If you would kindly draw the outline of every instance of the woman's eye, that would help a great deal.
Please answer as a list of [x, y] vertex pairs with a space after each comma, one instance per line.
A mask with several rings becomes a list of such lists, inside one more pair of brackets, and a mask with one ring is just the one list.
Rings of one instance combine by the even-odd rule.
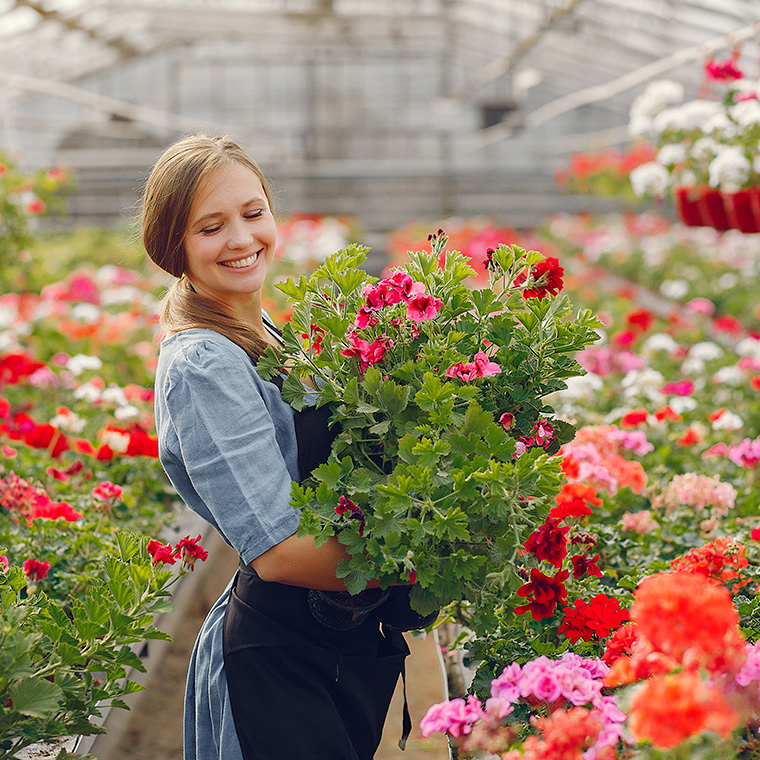
[[263, 210], [259, 210], [255, 211], [251, 211], [244, 214], [244, 218], [249, 219], [253, 219], [261, 217], [264, 214]]
[[205, 235], [209, 235], [213, 234], [221, 229], [221, 225], [215, 225], [215, 226], [202, 229], [201, 234]]

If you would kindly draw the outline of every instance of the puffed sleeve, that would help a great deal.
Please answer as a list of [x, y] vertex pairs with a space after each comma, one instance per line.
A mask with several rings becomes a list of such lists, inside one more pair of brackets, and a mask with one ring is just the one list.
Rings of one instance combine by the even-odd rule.
[[210, 341], [203, 341], [185, 352], [181, 361], [175, 360], [164, 384], [162, 426], [171, 429], [172, 435], [163, 434], [162, 462], [179, 495], [193, 508], [211, 521], [230, 545], [234, 547], [247, 563], [295, 532], [298, 524], [298, 513], [290, 506], [293, 466], [289, 467], [282, 449], [295, 448], [292, 413], [272, 385], [259, 379], [250, 362], [240, 350]]

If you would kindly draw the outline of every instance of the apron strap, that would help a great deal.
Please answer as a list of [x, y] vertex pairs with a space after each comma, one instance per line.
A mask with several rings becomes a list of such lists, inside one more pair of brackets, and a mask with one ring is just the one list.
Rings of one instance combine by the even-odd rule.
[[401, 671], [403, 694], [404, 699], [402, 717], [402, 735], [398, 743], [398, 745], [401, 750], [405, 750], [406, 744], [409, 736], [411, 732], [412, 724], [407, 697], [406, 684], [405, 661], [402, 662]]

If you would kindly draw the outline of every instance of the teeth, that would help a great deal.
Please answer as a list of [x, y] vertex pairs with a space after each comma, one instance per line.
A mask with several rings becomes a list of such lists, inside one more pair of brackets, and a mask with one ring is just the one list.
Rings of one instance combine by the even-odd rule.
[[234, 268], [240, 268], [248, 266], [252, 264], [256, 261], [258, 257], [258, 253], [241, 260], [235, 261], [231, 261], [221, 262], [222, 265], [227, 267]]

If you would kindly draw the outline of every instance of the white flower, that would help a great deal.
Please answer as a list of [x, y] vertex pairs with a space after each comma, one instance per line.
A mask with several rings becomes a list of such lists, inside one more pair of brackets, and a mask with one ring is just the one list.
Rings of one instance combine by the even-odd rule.
[[746, 337], [737, 343], [734, 349], [739, 356], [750, 356], [760, 361], [760, 339], [752, 337]]
[[100, 295], [103, 306], [127, 303], [141, 303], [144, 293], [137, 288], [129, 285], [125, 285], [120, 287], [110, 288], [102, 291]]
[[649, 368], [645, 368], [641, 370], [635, 370], [629, 371], [621, 381], [621, 385], [624, 390], [624, 394], [626, 398], [644, 397], [655, 403], [662, 403], [664, 396], [661, 391], [664, 381], [663, 375], [657, 371]]
[[660, 135], [667, 131], [689, 131], [702, 128], [709, 119], [722, 112], [722, 105], [714, 101], [694, 100], [675, 108], [668, 108], [656, 115], [653, 120], [653, 129], [656, 135]]
[[661, 294], [665, 297], [674, 300], [680, 300], [687, 296], [689, 292], [689, 283], [684, 279], [679, 279], [675, 280], [666, 280], [662, 282], [659, 289]]
[[717, 156], [711, 161], [708, 167], [709, 178], [708, 182], [711, 187], [721, 188], [730, 191], [735, 191], [748, 181], [751, 169], [749, 161], [740, 148], [735, 146], [727, 146], [720, 149]]
[[83, 399], [89, 403], [94, 403], [100, 399], [101, 389], [91, 383], [84, 383], [75, 389], [73, 394], [76, 399]]
[[118, 453], [122, 453], [126, 451], [129, 445], [130, 439], [129, 434], [113, 430], [104, 430], [100, 435], [102, 442], [115, 452]]
[[708, 118], [702, 126], [702, 130], [707, 134], [715, 135], [722, 140], [730, 139], [736, 135], [738, 130], [735, 124], [730, 120], [726, 114], [721, 112], [715, 114]]
[[563, 399], [576, 401], [593, 399], [595, 395], [603, 389], [604, 385], [603, 381], [599, 376], [594, 373], [587, 373], [586, 375], [567, 378], [565, 381], [567, 388], [560, 392]]
[[644, 349], [649, 352], [660, 351], [665, 351], [672, 354], [678, 347], [678, 343], [669, 335], [665, 333], [652, 333], [646, 340], [644, 344]]
[[713, 137], [701, 137], [694, 142], [689, 151], [689, 155], [696, 160], [705, 162], [710, 161], [717, 155], [720, 149], [720, 145]]
[[698, 376], [705, 370], [705, 362], [698, 358], [689, 357], [682, 362], [681, 369], [685, 375]]
[[69, 359], [65, 367], [75, 376], [81, 375], [86, 370], [98, 370], [102, 368], [102, 362], [100, 358], [96, 356], [90, 356], [79, 353]]
[[697, 407], [698, 403], [693, 397], [687, 396], [675, 396], [670, 398], [668, 404], [672, 410], [678, 414], [682, 414], [684, 412], [693, 410]]
[[729, 113], [732, 119], [738, 124], [746, 127], [760, 124], [760, 101], [753, 99], [742, 101], [734, 105], [729, 108]]
[[114, 412], [114, 418], [121, 420], [139, 417], [140, 411], [135, 407], [129, 404], [117, 408]]
[[739, 416], [734, 413], [727, 410], [711, 423], [714, 430], [739, 430], [744, 426], [744, 422]]
[[122, 389], [116, 385], [111, 385], [102, 391], [101, 398], [102, 401], [120, 406], [124, 406], [128, 404], [128, 401]]
[[720, 276], [718, 280], [718, 285], [721, 289], [725, 290], [729, 290], [735, 287], [738, 282], [738, 278], [736, 274], [728, 272]]
[[649, 162], [639, 166], [632, 170], [629, 176], [633, 191], [638, 197], [647, 196], [662, 197], [668, 188], [669, 184], [669, 174], [667, 170], [661, 163], [655, 162]]
[[630, 109], [630, 121], [641, 120], [649, 120], [664, 109], [682, 103], [684, 96], [684, 86], [678, 82], [670, 80], [661, 80], [650, 83], [642, 93], [634, 99]]
[[744, 381], [744, 376], [742, 370], [735, 366], [727, 366], [718, 370], [713, 376], [713, 382], [736, 387], [743, 385]]
[[58, 429], [70, 433], [80, 433], [86, 427], [86, 420], [79, 415], [69, 410], [64, 413], [60, 413], [51, 419], [49, 424]]
[[83, 303], [78, 303], [71, 308], [71, 317], [89, 324], [96, 324], [99, 320], [101, 316], [101, 310], [93, 304], [82, 302]]
[[680, 142], [676, 144], [666, 144], [659, 150], [656, 156], [656, 161], [665, 166], [671, 166], [682, 163], [686, 158], [686, 146]]
[[693, 358], [705, 361], [709, 361], [721, 357], [724, 352], [721, 346], [711, 341], [702, 341], [692, 345], [689, 350], [689, 358]]

